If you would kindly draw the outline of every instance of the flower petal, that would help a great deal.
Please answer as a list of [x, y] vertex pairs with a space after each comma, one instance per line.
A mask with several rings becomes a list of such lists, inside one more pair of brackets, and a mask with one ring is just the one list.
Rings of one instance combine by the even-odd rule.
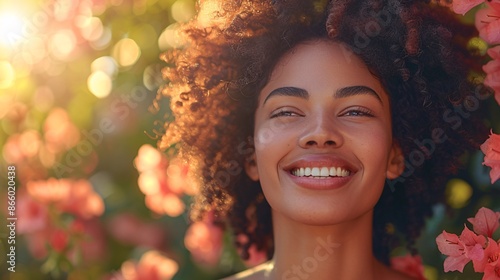
[[497, 46], [490, 48], [487, 50], [487, 54], [492, 58], [495, 59], [500, 59], [500, 45], [498, 46]]
[[449, 256], [458, 256], [463, 254], [463, 247], [460, 243], [459, 239], [457, 235], [448, 233], [444, 231], [439, 235], [437, 236], [436, 241], [439, 251], [443, 254]]
[[475, 23], [476, 27], [479, 31], [479, 34], [481, 38], [491, 45], [495, 44], [500, 43], [500, 12], [488, 6], [487, 8], [481, 9], [476, 13], [475, 18]]
[[479, 209], [474, 218], [469, 218], [468, 220], [473, 226], [474, 231], [478, 234], [484, 235], [485, 236], [492, 237], [493, 233], [497, 230], [499, 226], [500, 212], [495, 212], [488, 208], [483, 207]]
[[[483, 164], [492, 168], [490, 172], [491, 183], [493, 184], [496, 180], [500, 179], [500, 135], [495, 134], [491, 133], [489, 138], [480, 146], [481, 150], [485, 155]], [[500, 99], [500, 94], [494, 98]]]
[[464, 15], [466, 13], [471, 9], [485, 1], [481, 0], [454, 0], [452, 4], [452, 8], [455, 13]]
[[463, 269], [466, 264], [471, 260], [464, 255], [460, 255], [462, 256], [455, 257], [451, 257], [451, 256], [445, 259], [444, 264], [444, 272], [455, 271], [463, 272]]
[[498, 256], [500, 252], [500, 248], [495, 240], [488, 238], [488, 245], [484, 250], [484, 256], [482, 259], [478, 260], [473, 260], [473, 264], [475, 272], [485, 272], [486, 269], [491, 265], [496, 265], [498, 262]]

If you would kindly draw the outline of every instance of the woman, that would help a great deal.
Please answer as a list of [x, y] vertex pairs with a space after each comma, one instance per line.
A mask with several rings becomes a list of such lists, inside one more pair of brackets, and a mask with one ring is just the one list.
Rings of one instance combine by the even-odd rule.
[[176, 147], [180, 158], [187, 160], [197, 176], [200, 192], [191, 212], [195, 219], [210, 213], [220, 226], [229, 226], [233, 231], [243, 258], [247, 258], [250, 246], [267, 252], [270, 262], [229, 279], [360, 279], [410, 279], [387, 267], [391, 250], [404, 244], [414, 253], [413, 245], [427, 217], [432, 214], [432, 205], [443, 200], [446, 176], [457, 169], [458, 158], [464, 151], [476, 148], [482, 141], [478, 135], [486, 135], [474, 116], [458, 111], [470, 95], [482, 98], [484, 90], [466, 79], [468, 70], [476, 65], [464, 46], [473, 29], [462, 27], [446, 8], [436, 3], [388, 0], [359, 1], [238, 1], [226, 3], [201, 2], [198, 19], [184, 26], [186, 47], [167, 54], [164, 58], [172, 65], [164, 72], [170, 83], [162, 92], [170, 98], [175, 121], [166, 123], [167, 130], [160, 144], [162, 148]]

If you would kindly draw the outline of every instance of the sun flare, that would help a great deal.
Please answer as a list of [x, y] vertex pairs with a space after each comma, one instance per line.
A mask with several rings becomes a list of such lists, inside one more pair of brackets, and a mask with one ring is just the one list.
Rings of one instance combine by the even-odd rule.
[[4, 12], [0, 12], [0, 44], [10, 47], [14, 47], [22, 41], [26, 39], [24, 33], [23, 35], [23, 31], [25, 24], [25, 20], [21, 16], [14, 12], [6, 11], [2, 11]]

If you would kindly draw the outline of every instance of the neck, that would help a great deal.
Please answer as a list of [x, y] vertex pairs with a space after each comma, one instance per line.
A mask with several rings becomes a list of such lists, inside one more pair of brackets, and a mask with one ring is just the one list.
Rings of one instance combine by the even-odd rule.
[[305, 225], [287, 218], [277, 213], [273, 213], [275, 244], [275, 251], [272, 263], [273, 267], [270, 275], [272, 279], [296, 280], [309, 279], [360, 279], [367, 280], [372, 279], [384, 266], [376, 260], [372, 252], [372, 218], [373, 214], [371, 211], [357, 219], [342, 224], [325, 226]]

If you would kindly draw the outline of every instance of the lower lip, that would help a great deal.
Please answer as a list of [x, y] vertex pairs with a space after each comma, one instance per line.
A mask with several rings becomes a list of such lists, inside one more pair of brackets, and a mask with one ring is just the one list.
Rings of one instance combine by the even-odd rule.
[[317, 190], [327, 190], [338, 189], [346, 185], [352, 178], [352, 174], [348, 176], [344, 177], [329, 177], [322, 179], [318, 179], [311, 177], [302, 177], [296, 176], [287, 171], [288, 176], [290, 177], [293, 182], [301, 187], [308, 189]]

